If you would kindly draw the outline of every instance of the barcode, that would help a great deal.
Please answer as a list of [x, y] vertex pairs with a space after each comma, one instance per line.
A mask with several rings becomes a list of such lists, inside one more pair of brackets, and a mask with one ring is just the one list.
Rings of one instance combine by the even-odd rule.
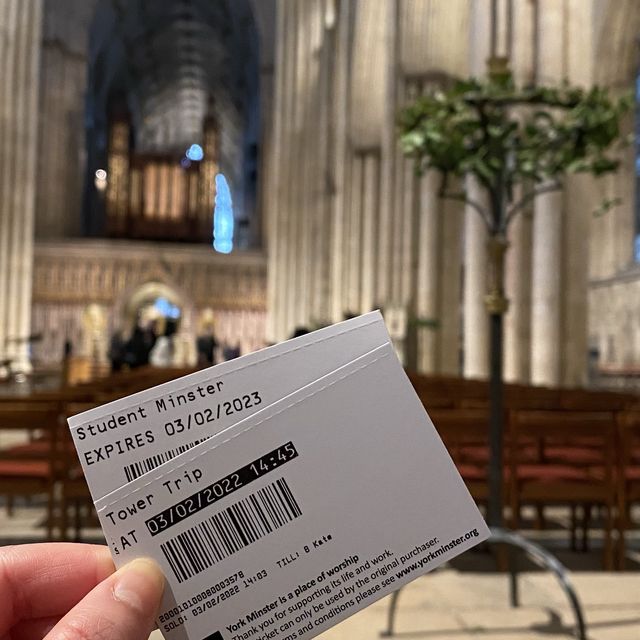
[[285, 480], [281, 478], [239, 501], [161, 544], [161, 548], [175, 576], [180, 583], [194, 576], [302, 515], [301, 510]]
[[203, 438], [155, 455], [140, 461], [135, 462], [129, 465], [125, 465], [124, 470], [127, 482], [130, 482], [170, 460], [185, 452], [208, 439], [209, 438]]

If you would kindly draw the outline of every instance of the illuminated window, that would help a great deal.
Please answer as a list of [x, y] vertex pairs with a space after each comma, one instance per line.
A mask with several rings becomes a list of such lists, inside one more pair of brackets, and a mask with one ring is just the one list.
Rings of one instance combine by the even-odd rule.
[[213, 246], [215, 250], [221, 253], [230, 253], [233, 248], [234, 219], [231, 196], [228, 184], [225, 178], [222, 174], [217, 174], [215, 178], [216, 191], [214, 213], [214, 239]]
[[185, 154], [188, 159], [192, 161], [200, 161], [204, 158], [204, 153], [202, 147], [198, 144], [192, 144], [187, 150]]
[[180, 317], [181, 313], [179, 308], [164, 297], [158, 297], [155, 301], [153, 306], [158, 313], [162, 316], [167, 318], [176, 319]]

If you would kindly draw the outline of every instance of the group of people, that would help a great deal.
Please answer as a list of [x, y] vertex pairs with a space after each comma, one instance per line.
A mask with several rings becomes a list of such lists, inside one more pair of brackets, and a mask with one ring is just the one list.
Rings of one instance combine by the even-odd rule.
[[171, 337], [175, 334], [177, 327], [175, 321], [167, 319], [162, 335], [158, 335], [156, 323], [150, 323], [145, 326], [137, 323], [127, 340], [121, 330], [116, 330], [112, 336], [110, 342], [108, 355], [113, 373], [119, 371], [125, 367], [132, 368], [148, 365], [160, 358], [166, 360], [171, 356]]
[[[175, 364], [176, 339], [178, 328], [178, 322], [170, 318], [165, 318], [162, 327], [156, 322], [150, 322], [146, 324], [137, 323], [129, 337], [125, 338], [121, 330], [115, 331], [111, 338], [108, 355], [112, 371], [117, 372], [126, 367], [130, 369], [150, 365], [158, 367], [169, 367]], [[241, 349], [239, 344], [232, 345], [224, 344], [220, 350], [220, 345], [213, 332], [209, 329], [196, 338], [197, 367], [206, 367], [216, 364], [217, 355], [221, 355], [223, 360], [230, 360], [241, 356]]]

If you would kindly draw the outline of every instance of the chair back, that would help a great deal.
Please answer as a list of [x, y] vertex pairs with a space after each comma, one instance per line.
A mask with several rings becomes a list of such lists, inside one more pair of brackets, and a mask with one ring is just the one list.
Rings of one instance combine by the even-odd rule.
[[[525, 458], [528, 445], [533, 441], [539, 446], [540, 463], [554, 463], [560, 463], [566, 466], [599, 467], [604, 470], [604, 481], [612, 482], [615, 459], [616, 431], [616, 415], [610, 411], [569, 411], [517, 410], [510, 413], [509, 423], [512, 471], [515, 475], [518, 464], [532, 462]], [[587, 462], [572, 454], [586, 448], [594, 455]], [[563, 448], [567, 455], [558, 459], [558, 450]], [[551, 449], [555, 450], [553, 456], [546, 453]]]
[[621, 477], [625, 478], [625, 470], [633, 467], [640, 468], [640, 409], [633, 410], [622, 412], [618, 415], [618, 433], [620, 457], [620, 462], [622, 469]]
[[34, 402], [29, 399], [19, 400], [15, 399], [11, 401], [0, 402], [0, 431], [24, 431], [41, 430], [46, 433], [56, 433], [60, 415], [61, 407], [60, 402]]
[[[50, 462], [52, 475], [57, 475], [65, 453], [60, 449], [60, 434], [62, 414], [60, 402], [33, 402], [29, 400], [16, 401], [0, 403], [0, 432], [24, 433], [31, 436], [35, 433], [42, 434], [43, 449], [34, 457], [40, 460], [46, 460]], [[15, 460], [15, 449], [11, 446], [0, 448], [0, 458], [7, 460]], [[19, 456], [21, 460], [29, 459], [29, 454]]]
[[469, 447], [488, 447], [489, 431], [489, 411], [482, 409], [455, 409], [437, 409], [428, 412], [435, 427], [455, 462], [464, 462], [464, 448]]

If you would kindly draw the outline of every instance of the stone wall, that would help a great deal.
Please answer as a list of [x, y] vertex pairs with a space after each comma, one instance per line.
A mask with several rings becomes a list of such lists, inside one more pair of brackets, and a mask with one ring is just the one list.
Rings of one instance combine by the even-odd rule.
[[[295, 325], [339, 320], [344, 314], [368, 311], [374, 306], [402, 311], [408, 319], [407, 336], [415, 346], [407, 363], [422, 371], [484, 377], [488, 372], [488, 332], [484, 301], [486, 277], [485, 234], [474, 210], [438, 198], [439, 176], [415, 177], [413, 163], [402, 156], [397, 143], [397, 110], [421, 93], [448, 84], [453, 78], [484, 75], [489, 55], [509, 56], [517, 82], [560, 84], [565, 80], [584, 86], [601, 81], [602, 48], [616, 34], [633, 32], [620, 16], [626, 12], [633, 26], [640, 15], [640, 5], [629, 0], [583, 0], [520, 2], [513, 0], [450, 0], [444, 9], [441, 0], [343, 0], [339, 2], [278, 0], [272, 160], [267, 205], [269, 241], [268, 338], [282, 340]], [[587, 382], [588, 328], [589, 234], [595, 231], [590, 218], [604, 191], [592, 179], [570, 178], [562, 191], [539, 198], [510, 229], [506, 284], [511, 306], [505, 320], [505, 375], [508, 380], [554, 385], [581, 385]], [[626, 198], [624, 208], [614, 214], [628, 248], [632, 243], [628, 221], [633, 202]], [[625, 46], [608, 52], [610, 69]], [[632, 160], [626, 157], [624, 171], [632, 171]]]
[[35, 192], [37, 183], [36, 170], [37, 119], [40, 36], [42, 21], [42, 0], [0, 0], [0, 372], [4, 369], [4, 360], [8, 360], [14, 370], [29, 370], [28, 339], [30, 331], [30, 316]]
[[[640, 267], [634, 258], [634, 239], [640, 230], [636, 216], [637, 200], [640, 196], [636, 191], [635, 146], [631, 146], [620, 152], [621, 167], [617, 174], [605, 178], [592, 187], [595, 191], [589, 214], [589, 340], [591, 348], [597, 353], [600, 367], [612, 371], [640, 371]], [[599, 6], [599, 20], [595, 38], [596, 44], [595, 57], [598, 62], [594, 73], [595, 81], [611, 87], [617, 91], [632, 91], [638, 72], [637, 39], [640, 28], [640, 5], [632, 0], [616, 0]], [[619, 204], [602, 215], [594, 215], [593, 210], [603, 197], [619, 199]], [[627, 133], [634, 130], [634, 118], [631, 114], [625, 124]]]
[[[204, 320], [213, 316], [216, 338], [231, 345], [240, 344], [242, 354], [264, 347], [266, 268], [264, 255], [257, 253], [222, 255], [205, 246], [138, 243], [129, 241], [81, 240], [36, 243], [34, 265], [32, 331], [43, 335], [32, 351], [34, 360], [41, 364], [60, 363], [65, 341], [70, 339], [75, 354], [105, 359], [109, 337], [117, 326], [126, 331], [130, 326], [133, 301], [146, 292], [166, 295], [182, 309], [181, 334], [189, 353], [193, 352], [192, 346]], [[94, 340], [86, 334], [95, 329], [99, 335]], [[98, 353], [88, 353], [95, 347]]]
[[86, 154], [85, 127], [85, 105], [87, 86], [87, 72], [89, 29], [95, 9], [96, 0], [44, 0], [40, 61], [41, 65], [38, 117], [37, 177], [35, 234], [40, 238], [56, 238], [79, 236], [81, 231], [81, 206]]

